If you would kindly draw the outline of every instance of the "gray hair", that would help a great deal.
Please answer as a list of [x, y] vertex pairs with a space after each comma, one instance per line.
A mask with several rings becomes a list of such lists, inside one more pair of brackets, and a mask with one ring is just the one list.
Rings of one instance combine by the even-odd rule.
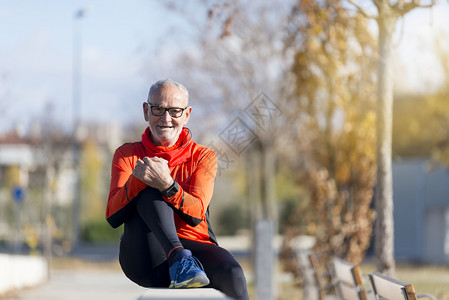
[[171, 79], [163, 79], [165, 80], [160, 80], [153, 84], [150, 88], [148, 96], [148, 100], [150, 100], [153, 95], [154, 91], [155, 91], [160, 87], [164, 85], [174, 85], [179, 88], [182, 92], [184, 92], [188, 103], [189, 98], [189, 94], [188, 91], [185, 86]]

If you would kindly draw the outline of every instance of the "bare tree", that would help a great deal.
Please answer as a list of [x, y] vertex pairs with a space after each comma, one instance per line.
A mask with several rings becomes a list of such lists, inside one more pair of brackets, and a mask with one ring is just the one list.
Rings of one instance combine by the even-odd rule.
[[[51, 103], [47, 103], [42, 114], [33, 124], [30, 134], [30, 139], [34, 147], [34, 158], [37, 163], [38, 169], [38, 173], [43, 177], [41, 181], [42, 185], [40, 188], [42, 192], [42, 209], [41, 213], [42, 217], [42, 240], [44, 256], [50, 261], [52, 256], [53, 239], [55, 231], [61, 231], [61, 239], [67, 239], [69, 234], [65, 225], [72, 223], [72, 220], [65, 218], [59, 222], [55, 217], [55, 211], [58, 205], [54, 202], [58, 202], [57, 195], [58, 178], [63, 169], [68, 167], [67, 164], [70, 160], [70, 151], [73, 141], [71, 136], [61, 130], [56, 124], [52, 114], [53, 108]], [[68, 209], [64, 209], [64, 217], [69, 213]], [[60, 206], [58, 209], [63, 210]]]
[[[195, 29], [198, 35], [192, 38], [195, 42], [192, 50], [181, 54], [176, 66], [176, 73], [188, 87], [193, 98], [198, 102], [202, 102], [200, 119], [192, 118], [190, 122], [194, 126], [196, 121], [208, 125], [209, 132], [218, 137], [239, 115], [243, 121], [239, 129], [250, 129], [258, 140], [237, 155], [246, 159], [246, 155], [257, 156], [257, 160], [262, 161], [260, 192], [261, 218], [277, 219], [276, 197], [274, 185], [276, 157], [275, 152], [282, 148], [279, 141], [285, 140], [286, 130], [281, 129], [285, 123], [281, 110], [282, 105], [285, 101], [284, 89], [288, 82], [285, 78], [287, 62], [283, 53], [283, 34], [290, 5], [279, 6], [276, 2], [247, 2], [231, 0], [220, 2], [214, 5], [207, 1], [197, 1], [193, 11], [189, 11], [189, 7], [172, 4], [171, 8], [177, 10]], [[262, 95], [270, 107], [256, 108], [258, 96]], [[277, 106], [275, 113], [270, 115], [273, 107]], [[201, 9], [205, 10], [203, 15], [198, 13]], [[252, 120], [246, 112], [255, 116]], [[267, 119], [261, 120], [263, 114]]]
[[3, 72], [0, 76], [0, 115], [4, 115], [7, 109], [7, 105], [8, 101], [11, 101], [11, 93], [10, 89], [8, 85], [8, 76], [7, 72]]
[[390, 276], [394, 275], [395, 270], [394, 247], [393, 193], [392, 188], [392, 113], [393, 91], [392, 65], [393, 53], [393, 36], [398, 20], [412, 10], [419, 7], [430, 7], [434, 5], [436, 0], [413, 0], [409, 1], [403, 0], [371, 0], [377, 10], [377, 14], [373, 14], [361, 5], [356, 0], [348, 0], [358, 11], [366, 17], [376, 20], [379, 29], [378, 38], [378, 60], [377, 75], [378, 79], [377, 88], [377, 126], [376, 128], [377, 144], [376, 148], [377, 162], [376, 203], [377, 221], [376, 219], [375, 252], [377, 269], [381, 272]]

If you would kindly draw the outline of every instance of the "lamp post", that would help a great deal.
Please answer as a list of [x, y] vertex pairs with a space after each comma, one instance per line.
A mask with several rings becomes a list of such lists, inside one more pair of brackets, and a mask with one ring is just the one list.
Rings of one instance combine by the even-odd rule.
[[81, 20], [86, 16], [88, 9], [84, 8], [77, 11], [74, 16], [73, 25], [73, 63], [72, 68], [73, 72], [72, 77], [72, 93], [73, 107], [72, 111], [73, 117], [73, 128], [74, 136], [76, 136], [77, 126], [79, 126], [80, 121], [81, 117], [81, 81], [82, 59], [82, 33]]
[[76, 184], [71, 213], [72, 213], [71, 235], [70, 238], [71, 250], [75, 249], [78, 245], [79, 241], [80, 231], [81, 199], [82, 196], [81, 189], [81, 146], [82, 142], [80, 139], [81, 121], [81, 117], [82, 73], [82, 27], [81, 20], [86, 16], [88, 9], [84, 8], [76, 11], [73, 21], [73, 50], [72, 81], [73, 129], [72, 137], [73, 139], [73, 150], [74, 168], [76, 175]]

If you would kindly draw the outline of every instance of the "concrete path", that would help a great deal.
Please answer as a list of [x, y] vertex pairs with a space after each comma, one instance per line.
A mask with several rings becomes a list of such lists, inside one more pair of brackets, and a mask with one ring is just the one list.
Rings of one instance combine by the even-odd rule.
[[138, 286], [125, 277], [121, 271], [105, 270], [59, 270], [57, 271], [52, 271], [49, 282], [41, 286], [19, 292], [1, 299], [2, 300], [95, 300], [137, 300], [147, 289]]
[[[115, 269], [105, 269], [100, 267], [103, 262], [107, 263], [118, 260], [118, 247], [112, 247], [108, 246], [102, 247], [97, 246], [93, 247], [84, 246], [76, 251], [75, 257], [84, 261], [98, 263], [100, 268], [91, 267], [79, 269], [75, 268], [63, 269], [56, 269], [51, 271], [50, 281], [40, 286], [19, 291], [0, 298], [0, 300], [123, 300], [152, 299], [154, 292], [135, 284], [128, 279], [119, 268]], [[248, 256], [248, 251], [243, 246], [240, 240], [237, 242], [233, 239], [222, 238], [224, 244], [232, 250], [234, 255], [240, 256]], [[201, 297], [199, 299], [208, 299], [207, 297], [214, 299], [223, 299], [224, 295], [217, 291], [204, 291], [199, 288]], [[162, 290], [155, 294], [166, 298], [166, 293]], [[194, 294], [199, 292], [190, 291], [189, 294]]]

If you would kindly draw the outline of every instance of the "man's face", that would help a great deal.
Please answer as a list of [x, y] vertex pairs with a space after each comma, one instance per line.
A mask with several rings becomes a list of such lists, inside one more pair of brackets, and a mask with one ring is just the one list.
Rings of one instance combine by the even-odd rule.
[[[183, 128], [187, 123], [190, 117], [191, 107], [188, 107], [179, 118], [173, 118], [166, 110], [162, 116], [156, 116], [152, 114], [149, 103], [144, 103], [143, 106], [145, 120], [149, 123], [149, 128], [151, 132], [151, 137], [154, 144], [160, 146], [168, 147], [173, 145], [176, 143]], [[149, 99], [150, 104], [167, 108], [175, 107], [180, 108], [185, 108], [187, 105], [187, 99], [185, 94], [176, 85], [170, 84], [166, 84], [161, 86], [153, 92], [151, 99]]]

